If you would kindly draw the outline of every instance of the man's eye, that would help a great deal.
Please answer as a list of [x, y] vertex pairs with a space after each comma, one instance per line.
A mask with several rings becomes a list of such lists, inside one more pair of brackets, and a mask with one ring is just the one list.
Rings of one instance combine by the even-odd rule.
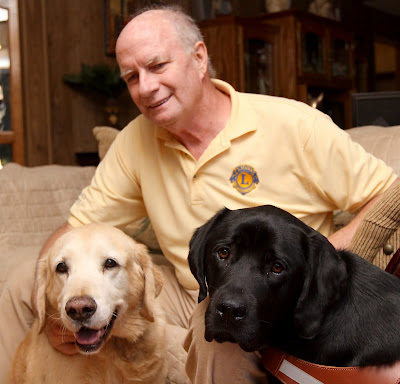
[[222, 259], [227, 259], [229, 257], [230, 253], [229, 249], [227, 248], [220, 248], [217, 252], [219, 258]]
[[138, 79], [138, 74], [129, 74], [131, 75], [127, 75], [124, 79], [126, 83], [136, 82]]
[[168, 63], [164, 62], [161, 62], [163, 63], [159, 63], [153, 66], [152, 69], [156, 71], [164, 68], [164, 66]]

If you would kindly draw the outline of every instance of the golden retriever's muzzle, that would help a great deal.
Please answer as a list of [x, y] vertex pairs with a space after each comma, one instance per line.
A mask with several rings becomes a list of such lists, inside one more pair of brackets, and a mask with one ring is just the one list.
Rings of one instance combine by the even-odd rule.
[[82, 296], [80, 297], [73, 297], [66, 303], [65, 310], [67, 314], [80, 329], [75, 334], [76, 344], [81, 351], [87, 353], [92, 353], [97, 351], [103, 344], [110, 332], [117, 316], [118, 315], [117, 310], [115, 310], [108, 324], [100, 329], [94, 329], [90, 327], [90, 320], [97, 310], [97, 303], [91, 296]]

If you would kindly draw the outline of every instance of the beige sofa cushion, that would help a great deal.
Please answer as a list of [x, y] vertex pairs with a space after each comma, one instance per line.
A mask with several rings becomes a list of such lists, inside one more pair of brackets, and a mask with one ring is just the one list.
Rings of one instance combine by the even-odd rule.
[[70, 206], [75, 201], [83, 187], [89, 184], [95, 170], [95, 167], [81, 167], [52, 165], [29, 168], [13, 163], [8, 163], [0, 172], [0, 249], [2, 264], [0, 271], [0, 293], [2, 290], [3, 284], [10, 272], [15, 266], [28, 259], [36, 259], [41, 248], [49, 236], [67, 219]]
[[364, 149], [381, 159], [387, 164], [392, 167], [397, 174], [400, 175], [400, 126], [387, 127], [373, 126], [364, 126], [360, 127], [352, 128], [346, 131], [350, 134], [352, 140], [362, 145]]
[[52, 232], [65, 222], [68, 216], [69, 209], [84, 187], [90, 183], [95, 171], [95, 167], [83, 167], [52, 165], [29, 168], [13, 163], [8, 163], [0, 172], [0, 245], [23, 246], [42, 245]]

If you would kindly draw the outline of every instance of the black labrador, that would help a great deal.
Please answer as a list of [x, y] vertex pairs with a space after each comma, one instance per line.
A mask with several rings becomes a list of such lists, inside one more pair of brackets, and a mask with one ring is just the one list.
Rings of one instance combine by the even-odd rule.
[[262, 350], [265, 345], [273, 346], [301, 359], [322, 365], [341, 366], [359, 366], [392, 364], [400, 359], [400, 279], [374, 266], [360, 257], [347, 251], [336, 251], [326, 238], [287, 212], [273, 206], [263, 206], [252, 208], [233, 210], [223, 209], [204, 225], [196, 230], [190, 242], [189, 263], [191, 271], [200, 285], [199, 303], [206, 297], [208, 287], [210, 302], [205, 317], [205, 337], [207, 341], [228, 342], [238, 343], [244, 351]]

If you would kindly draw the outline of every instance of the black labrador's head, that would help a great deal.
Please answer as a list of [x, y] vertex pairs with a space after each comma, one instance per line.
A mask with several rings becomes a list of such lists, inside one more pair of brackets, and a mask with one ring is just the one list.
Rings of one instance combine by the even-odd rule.
[[210, 293], [210, 301], [205, 317], [206, 327], [205, 337], [209, 341], [214, 339], [219, 342], [229, 341], [238, 343], [245, 351], [258, 350], [273, 339], [286, 337], [292, 333], [303, 338], [313, 338], [318, 334], [329, 310], [339, 299], [345, 288], [347, 274], [345, 264], [326, 238], [287, 212], [273, 206], [263, 206], [236, 210], [223, 209], [204, 225], [196, 230], [190, 242], [189, 261], [190, 269], [200, 285], [199, 303]]

